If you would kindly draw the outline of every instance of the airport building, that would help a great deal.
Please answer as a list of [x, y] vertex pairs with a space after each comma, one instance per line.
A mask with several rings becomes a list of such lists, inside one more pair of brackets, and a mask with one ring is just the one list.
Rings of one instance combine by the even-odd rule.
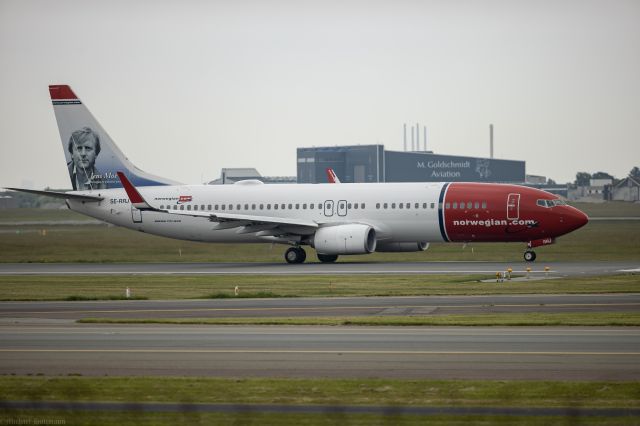
[[370, 145], [297, 148], [297, 183], [327, 183], [326, 168], [332, 168], [343, 183], [367, 182], [434, 182], [449, 181], [482, 182], [525, 183], [525, 161], [434, 154], [429, 151], [387, 151], [382, 144]]

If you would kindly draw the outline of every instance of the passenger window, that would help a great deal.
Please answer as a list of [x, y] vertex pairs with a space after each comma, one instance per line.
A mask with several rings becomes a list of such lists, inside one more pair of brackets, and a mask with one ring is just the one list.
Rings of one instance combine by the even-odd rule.
[[198, 210], [198, 205], [194, 205], [194, 210]]
[[177, 205], [174, 205], [173, 208], [173, 210], [177, 210]]
[[376, 209], [379, 209], [380, 207], [380, 203], [376, 203]]
[[278, 210], [279, 206], [278, 204], [274, 204], [274, 210]]
[[163, 210], [164, 209], [164, 205], [160, 205], [160, 209]]
[[475, 202], [474, 204], [474, 208], [477, 209], [479, 209], [479, 202]]
[[267, 210], [270, 210], [271, 208], [271, 204], [267, 204]]
[[458, 202], [453, 202], [452, 207], [453, 205], [453, 209], [457, 209], [458, 204], [456, 203]]
[[286, 206], [283, 202], [281, 205], [281, 209], [283, 210], [287, 207]]
[[300, 204], [296, 204], [295, 207], [296, 210], [299, 210], [300, 206]]
[[208, 205], [207, 208], [207, 210], [211, 211], [212, 209], [212, 205]]
[[236, 207], [237, 210], [241, 210], [242, 208], [241, 204], [237, 204]]
[[305, 203], [304, 202], [302, 206], [304, 207], [302, 208], [306, 210], [307, 208], [307, 204]]
[[264, 204], [260, 204], [259, 207], [260, 210], [264, 210]]
[[249, 205], [247, 204], [245, 204], [244, 207], [245, 210], [249, 210]]
[[348, 209], [351, 209], [352, 208], [352, 204], [350, 203], [348, 203], [347, 206]]
[[446, 203], [445, 205], [445, 209], [449, 209], [450, 207], [450, 203]]
[[471, 209], [472, 207], [472, 202], [467, 202], [467, 209]]
[[190, 211], [192, 206], [191, 205], [187, 205], [187, 210]]
[[385, 210], [386, 209], [388, 208], [388, 204], [386, 203], [385, 202], [383, 206]]
[[435, 203], [431, 203], [430, 206], [431, 209], [434, 209], [435, 207]]
[[221, 210], [223, 210], [223, 212], [226, 208], [226, 205], [222, 204], [224, 205], [221, 205]]
[[365, 203], [361, 203], [360, 206], [361, 209], [365, 209]]
[[410, 209], [410, 203], [406, 203], [406, 208], [409, 209]]
[[391, 206], [392, 209], [395, 209], [396, 207], [396, 203], [392, 203]]
[[398, 207], [400, 208], [398, 209], [403, 209], [403, 203], [399, 203]]
[[487, 207], [487, 202], [485, 201], [486, 202], [482, 202], [482, 209], [486, 209]]
[[314, 203], [310, 203], [309, 207], [310, 209], [314, 209]]
[[354, 203], [353, 205], [354, 209], [358, 209], [358, 203]]
[[[419, 209], [419, 203], [415, 203], [414, 207], [415, 209]], [[426, 205], [425, 206], [426, 208]]]
[[215, 209], [216, 211], [219, 210], [219, 205], [215, 205]]
[[184, 205], [180, 205], [180, 210], [184, 210]]
[[288, 204], [288, 209], [291, 210], [292, 210], [292, 204]]

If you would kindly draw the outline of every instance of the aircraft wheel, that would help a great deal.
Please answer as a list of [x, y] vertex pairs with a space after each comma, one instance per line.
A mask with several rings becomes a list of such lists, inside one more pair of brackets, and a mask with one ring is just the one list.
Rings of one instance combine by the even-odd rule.
[[303, 248], [297, 247], [290, 247], [285, 253], [285, 259], [287, 263], [294, 264], [303, 263], [306, 258], [306, 253]]
[[331, 263], [335, 262], [338, 258], [338, 255], [332, 255], [322, 254], [318, 253], [317, 256], [321, 263]]
[[532, 262], [535, 261], [536, 257], [536, 253], [534, 251], [528, 250], [524, 252], [524, 260], [528, 262]]

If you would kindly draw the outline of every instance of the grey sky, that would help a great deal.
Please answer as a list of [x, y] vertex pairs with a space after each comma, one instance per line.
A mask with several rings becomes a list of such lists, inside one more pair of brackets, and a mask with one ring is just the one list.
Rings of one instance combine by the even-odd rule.
[[143, 170], [191, 184], [218, 177], [221, 167], [257, 167], [264, 175], [296, 175], [295, 148], [299, 146], [384, 143], [387, 149], [402, 149], [402, 124], [420, 122], [428, 127], [429, 147], [437, 153], [488, 156], [488, 123], [495, 123], [495, 157], [527, 161], [527, 173], [545, 175], [562, 182], [573, 180], [576, 171], [606, 171], [621, 177], [640, 162], [640, 1], [210, 1], [0, 1], [0, 90], [0, 186], [71, 187], [47, 88], [48, 84], [69, 84], [129, 158]]

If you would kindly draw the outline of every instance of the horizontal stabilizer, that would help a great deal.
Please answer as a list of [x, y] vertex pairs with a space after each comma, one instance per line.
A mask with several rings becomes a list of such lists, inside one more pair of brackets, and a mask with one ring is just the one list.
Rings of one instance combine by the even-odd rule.
[[43, 190], [36, 190], [17, 188], [5, 188], [10, 190], [28, 193], [47, 196], [57, 198], [70, 199], [82, 201], [86, 201], [97, 202], [101, 201], [105, 198], [102, 197], [90, 195], [68, 192], [49, 191]]

